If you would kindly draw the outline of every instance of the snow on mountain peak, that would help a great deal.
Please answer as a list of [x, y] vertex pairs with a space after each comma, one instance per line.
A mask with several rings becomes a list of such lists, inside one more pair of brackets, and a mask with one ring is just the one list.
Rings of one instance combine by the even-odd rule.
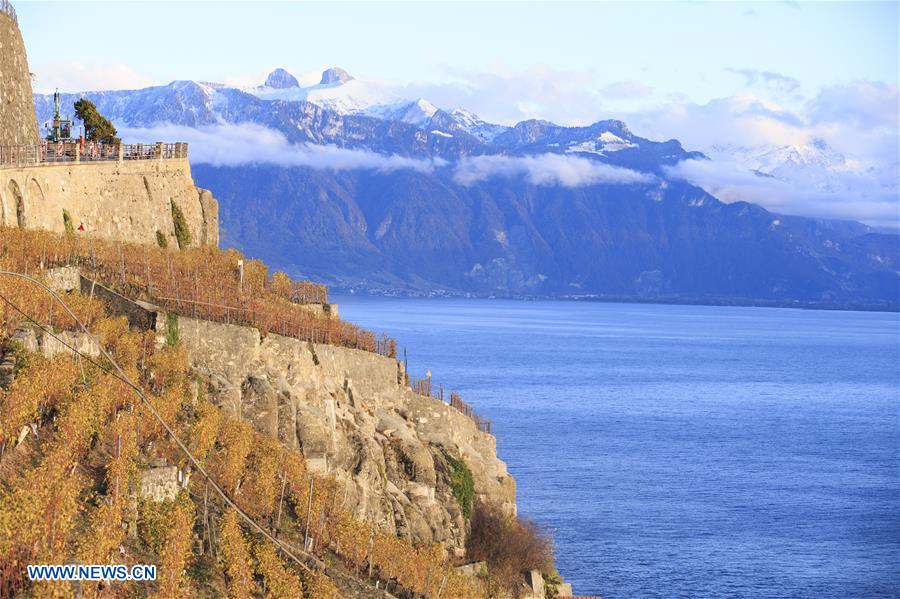
[[346, 70], [338, 67], [332, 67], [323, 71], [319, 85], [326, 85], [346, 83], [354, 79]]
[[890, 169], [867, 168], [856, 159], [847, 157], [833, 148], [824, 140], [816, 138], [804, 143], [774, 146], [755, 146], [721, 145], [711, 148], [710, 155], [714, 160], [732, 161], [756, 174], [799, 185], [807, 189], [816, 189], [832, 192], [854, 192], [874, 188], [897, 189], [897, 179]]
[[491, 142], [499, 135], [507, 131], [509, 127], [502, 125], [494, 124], [486, 122], [475, 114], [462, 108], [456, 108], [449, 113], [455, 122], [464, 130], [484, 142]]
[[298, 80], [286, 70], [282, 68], [275, 68], [268, 76], [263, 86], [274, 89], [281, 89], [296, 88], [300, 87]]
[[[566, 153], [589, 153], [604, 156], [608, 153], [629, 149], [638, 148], [639, 145], [626, 140], [608, 130], [600, 133], [596, 138], [572, 143], [566, 149]], [[624, 123], [618, 122], [613, 123], [621, 123], [622, 127], [616, 127], [621, 131], [624, 128]]]

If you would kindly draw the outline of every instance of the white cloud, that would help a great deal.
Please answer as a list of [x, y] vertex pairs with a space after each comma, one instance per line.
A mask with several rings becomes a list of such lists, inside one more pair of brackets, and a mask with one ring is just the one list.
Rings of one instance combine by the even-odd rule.
[[823, 218], [858, 220], [873, 226], [896, 228], [898, 224], [898, 207], [897, 188], [888, 181], [851, 172], [835, 175], [832, 185], [823, 190], [813, 179], [801, 177], [788, 181], [755, 173], [735, 162], [722, 159], [718, 160], [687, 160], [666, 169], [668, 175], [699, 186], [723, 201], [727, 202], [744, 201], [757, 204], [775, 212]]
[[[119, 132], [123, 139], [132, 142], [152, 143], [159, 140], [181, 141], [189, 143], [191, 162], [224, 166], [233, 166], [245, 164], [275, 164], [283, 166], [298, 166], [328, 170], [346, 170], [359, 169], [387, 172], [406, 170], [428, 173], [449, 164], [443, 159], [424, 160], [393, 155], [384, 155], [369, 151], [314, 144], [290, 144], [282, 133], [256, 124], [224, 125], [196, 128], [173, 125], [164, 125], [151, 128], [121, 128]], [[653, 176], [579, 157], [551, 154], [521, 157], [495, 156], [465, 157], [456, 164], [453, 171], [453, 180], [464, 185], [471, 185], [493, 177], [522, 177], [535, 185], [576, 187], [603, 183], [612, 184], [645, 183], [653, 180]]]
[[314, 144], [290, 144], [280, 132], [256, 124], [241, 124], [194, 128], [172, 125], [136, 129], [122, 128], [119, 132], [124, 140], [149, 143], [160, 140], [188, 142], [191, 162], [227, 166], [258, 163], [275, 164], [285, 166], [300, 166], [328, 170], [343, 170], [360, 169], [388, 172], [400, 170], [411, 170], [427, 173], [446, 163], [441, 160], [421, 160], [392, 155], [384, 155], [369, 151]]
[[532, 184], [544, 186], [558, 185], [566, 187], [577, 187], [603, 183], [610, 184], [627, 184], [652, 182], [654, 178], [650, 175], [593, 161], [585, 158], [553, 154], [544, 154], [531, 156], [517, 157], [490, 155], [463, 158], [457, 165], [453, 175], [456, 182], [468, 186], [493, 177], [501, 177], [508, 178], [523, 177]]
[[[699, 186], [725, 201], [746, 200], [782, 213], [825, 218], [855, 219], [874, 226], [894, 228], [900, 226], [900, 142], [897, 86], [867, 81], [824, 88], [809, 100], [790, 108], [744, 93], [702, 104], [674, 103], [656, 111], [626, 117], [636, 132], [643, 135], [677, 137], [690, 149], [700, 149], [715, 157], [714, 161], [687, 161], [671, 172]], [[823, 140], [846, 159], [844, 164], [809, 164], [787, 165], [790, 176], [762, 177], [710, 150], [716, 146], [770, 147], [775, 146], [807, 146], [816, 140]]]
[[786, 94], [791, 94], [797, 91], [800, 87], [800, 82], [795, 78], [775, 72], [769, 71], [746, 68], [726, 68], [726, 71], [740, 75], [744, 78], [746, 85], [749, 87], [759, 86], [779, 95]]
[[528, 119], [543, 119], [565, 124], [582, 125], [596, 121], [601, 103], [599, 81], [593, 73], [586, 71], [567, 71], [544, 66], [537, 66], [520, 72], [498, 66], [488, 71], [472, 73], [446, 67], [442, 73], [444, 82], [421, 82], [400, 86], [397, 92], [407, 97], [423, 97], [443, 108], [461, 107], [472, 110], [486, 121], [509, 125]]
[[863, 167], [884, 171], [896, 167], [900, 154], [900, 133], [898, 129], [898, 87], [876, 82], [858, 81], [851, 84], [824, 88], [808, 101], [789, 107], [746, 92], [700, 104], [680, 101], [653, 110], [628, 114], [622, 117], [637, 134], [655, 139], [677, 138], [689, 149], [706, 151], [718, 145], [755, 146], [803, 145], [817, 139], [825, 140], [828, 145]]
[[135, 89], [156, 85], [161, 83], [136, 71], [125, 64], [85, 64], [75, 61], [65, 61], [32, 66], [32, 70], [35, 74], [33, 85], [35, 93], [53, 93], [57, 88], [62, 92], [66, 92]]
[[835, 85], [824, 88], [805, 106], [811, 121], [818, 124], [831, 123], [844, 123], [866, 129], [883, 127], [896, 130], [900, 116], [900, 94], [897, 86], [873, 81], [860, 80], [849, 84]]

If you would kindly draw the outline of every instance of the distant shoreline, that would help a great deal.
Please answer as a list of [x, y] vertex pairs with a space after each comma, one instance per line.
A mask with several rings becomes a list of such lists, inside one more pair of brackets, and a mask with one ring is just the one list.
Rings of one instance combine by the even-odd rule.
[[374, 298], [420, 299], [488, 299], [526, 301], [566, 301], [611, 303], [700, 306], [739, 307], [784, 308], [831, 311], [900, 313], [900, 303], [889, 305], [842, 303], [819, 303], [807, 301], [775, 300], [757, 300], [738, 298], [695, 298], [671, 297], [655, 298], [593, 294], [575, 295], [538, 295], [464, 292], [444, 290], [422, 291], [406, 291], [371, 289], [362, 290], [334, 285], [329, 285], [330, 295], [340, 297], [354, 296]]

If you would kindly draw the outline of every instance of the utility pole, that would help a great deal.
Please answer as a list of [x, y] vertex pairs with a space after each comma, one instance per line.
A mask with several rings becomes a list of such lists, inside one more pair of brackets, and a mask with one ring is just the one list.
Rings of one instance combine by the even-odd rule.
[[309, 526], [311, 509], [311, 505], [313, 489], [313, 479], [310, 475], [308, 498], [308, 504], [306, 522], [305, 532], [304, 537], [304, 550], [308, 552], [309, 536]]

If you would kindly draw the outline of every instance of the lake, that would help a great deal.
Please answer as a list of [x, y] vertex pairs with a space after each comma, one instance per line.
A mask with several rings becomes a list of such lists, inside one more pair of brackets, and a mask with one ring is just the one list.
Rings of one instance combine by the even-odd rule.
[[554, 535], [559, 570], [580, 595], [601, 594], [607, 599], [650, 597], [864, 598], [900, 597], [900, 318], [899, 314], [758, 308], [542, 301], [338, 297], [342, 318], [391, 334], [407, 352], [411, 377], [421, 377], [430, 368], [434, 383], [457, 391], [494, 425], [499, 454], [517, 480], [519, 514], [531, 518]]

